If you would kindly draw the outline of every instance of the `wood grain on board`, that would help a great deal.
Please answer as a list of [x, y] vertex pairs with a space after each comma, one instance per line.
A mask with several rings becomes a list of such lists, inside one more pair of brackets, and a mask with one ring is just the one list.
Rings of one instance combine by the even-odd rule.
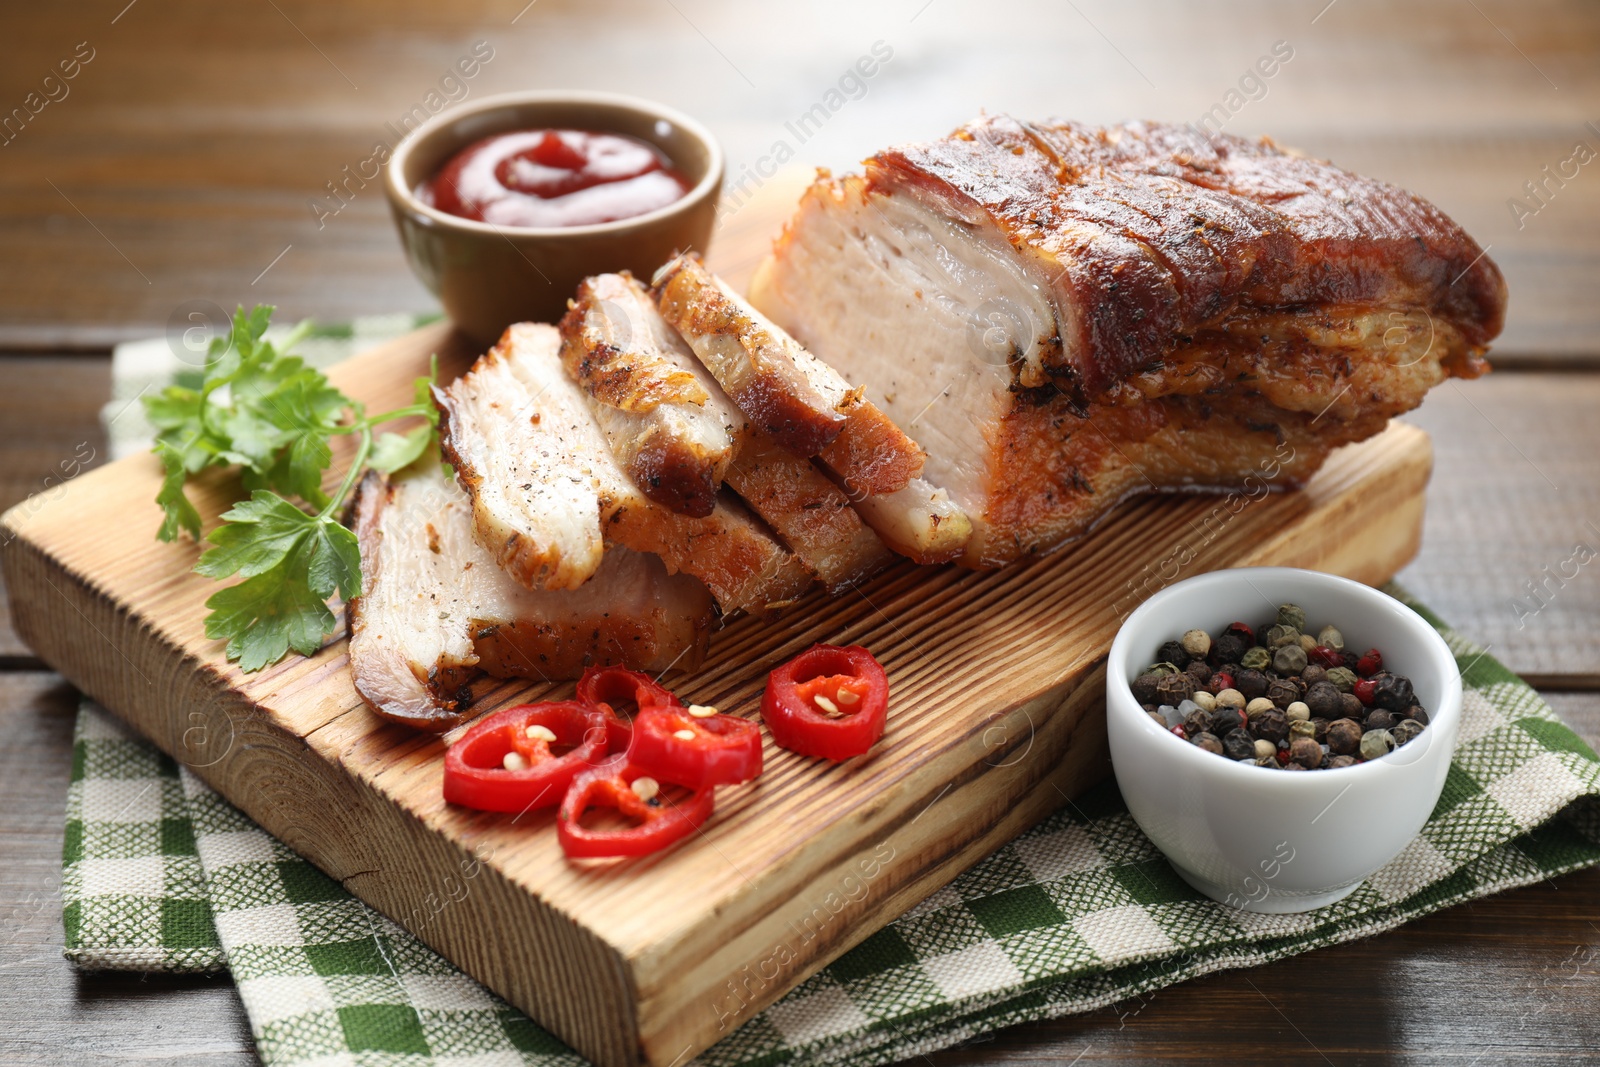
[[[761, 1007], [1104, 773], [1100, 663], [1122, 614], [1171, 577], [1159, 565], [1186, 545], [1195, 571], [1255, 562], [1313, 566], [1376, 582], [1415, 554], [1431, 457], [1427, 435], [1398, 423], [1377, 438], [1337, 452], [1306, 490], [1226, 507], [1214, 497], [1162, 497], [1129, 502], [1071, 551], [987, 574], [903, 565], [841, 598], [809, 595], [774, 624], [739, 619], [717, 634], [706, 665], [674, 683], [686, 698], [752, 716], [769, 668], [818, 640], [871, 646], [887, 667], [898, 709], [885, 740], [868, 758], [829, 767], [769, 748], [767, 772], [753, 786], [726, 791], [702, 838], [660, 856], [607, 866], [564, 862], [545, 814], [512, 821], [445, 806], [438, 790], [443, 740], [379, 722], [359, 701], [349, 680], [343, 642], [244, 677], [203, 634], [203, 603], [214, 584], [190, 571], [196, 548], [156, 542], [158, 463], [144, 454], [80, 475], [44, 507], [9, 511], [5, 569], [17, 630], [44, 660], [205, 776], [245, 812], [601, 1064], [668, 1063]], [[335, 383], [376, 411], [400, 403], [435, 352], [446, 377], [460, 372], [472, 355], [438, 325], [369, 352], [335, 368]], [[859, 863], [889, 854], [864, 894], [816, 933], [798, 926]], [[424, 899], [472, 850], [491, 859], [466, 900], [434, 917]], [[785, 948], [778, 978], [730, 999], [728, 981]], [[553, 691], [549, 686], [486, 682], [480, 687], [485, 710]], [[213, 478], [196, 495], [203, 515], [217, 515], [231, 487]]]

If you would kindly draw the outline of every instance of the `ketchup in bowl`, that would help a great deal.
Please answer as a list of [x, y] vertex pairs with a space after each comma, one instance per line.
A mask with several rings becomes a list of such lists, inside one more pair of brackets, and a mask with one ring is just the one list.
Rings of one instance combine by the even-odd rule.
[[685, 196], [692, 186], [656, 147], [621, 134], [548, 129], [501, 134], [480, 140], [459, 151], [417, 189], [418, 199], [438, 210], [467, 219], [511, 227], [550, 228], [584, 226], [637, 217], [669, 205]]

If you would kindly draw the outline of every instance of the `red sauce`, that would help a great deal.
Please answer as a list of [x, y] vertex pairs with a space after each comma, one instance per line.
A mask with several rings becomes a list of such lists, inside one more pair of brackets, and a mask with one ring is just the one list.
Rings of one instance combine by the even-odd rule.
[[418, 198], [439, 210], [463, 218], [505, 226], [541, 228], [583, 226], [636, 217], [671, 204], [685, 196], [692, 186], [653, 145], [624, 135], [572, 130], [532, 130], [498, 135], [481, 140], [461, 150], [417, 190]]

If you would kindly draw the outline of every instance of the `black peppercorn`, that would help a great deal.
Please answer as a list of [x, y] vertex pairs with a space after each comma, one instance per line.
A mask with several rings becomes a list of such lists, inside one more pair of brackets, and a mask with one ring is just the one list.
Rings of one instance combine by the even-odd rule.
[[1323, 718], [1314, 718], [1311, 720], [1314, 730], [1314, 736], [1319, 744], [1326, 744], [1328, 731], [1330, 720]]
[[1173, 640], [1162, 644], [1158, 650], [1157, 661], [1169, 662], [1181, 667], [1188, 662], [1189, 656], [1179, 641]]
[[1231, 731], [1237, 729], [1243, 729], [1248, 727], [1248, 721], [1244, 712], [1237, 707], [1216, 707], [1213, 713], [1211, 731], [1224, 738]]
[[1282, 710], [1273, 708], [1259, 714], [1249, 725], [1257, 737], [1270, 741], [1276, 744], [1282, 741], [1289, 735], [1289, 720]]
[[1214, 754], [1223, 754], [1224, 749], [1221, 740], [1209, 732], [1202, 732], [1190, 738], [1192, 744]]
[[1281, 770], [1290, 771], [1304, 772], [1306, 768], [1298, 762], [1291, 760], [1281, 766]]
[[1332, 683], [1325, 681], [1319, 681], [1308, 686], [1304, 699], [1313, 717], [1336, 718], [1343, 714], [1342, 695]]
[[1213, 732], [1213, 714], [1201, 709], [1190, 713], [1184, 721], [1185, 729], [1191, 738], [1201, 733], [1208, 732]]
[[1255, 758], [1255, 740], [1245, 729], [1235, 729], [1222, 736], [1223, 755], [1235, 760]]
[[1287, 709], [1288, 705], [1300, 699], [1301, 695], [1299, 688], [1291, 679], [1280, 679], [1270, 682], [1265, 695], [1276, 707]]
[[1230, 632], [1222, 635], [1214, 641], [1208, 658], [1213, 665], [1219, 667], [1225, 664], [1236, 663], [1250, 645], [1240, 635]]
[[1190, 660], [1185, 669], [1185, 673], [1195, 679], [1197, 685], [1203, 686], [1211, 678], [1212, 670], [1203, 658], [1195, 658]]
[[1350, 718], [1342, 718], [1330, 723], [1327, 732], [1327, 744], [1333, 753], [1339, 755], [1351, 755], [1359, 750], [1363, 732], [1360, 723]]
[[1373, 680], [1375, 684], [1373, 695], [1374, 704], [1381, 708], [1399, 713], [1414, 703], [1414, 695], [1412, 683], [1407, 677], [1384, 671], [1375, 676]]
[[1131, 684], [1131, 689], [1136, 700], [1142, 704], [1155, 704], [1158, 700], [1157, 686], [1163, 675], [1153, 672], [1145, 672], [1136, 677]]
[[1405, 718], [1416, 721], [1425, 727], [1429, 721], [1428, 713], [1419, 705], [1414, 705], [1405, 711]]
[[1365, 731], [1378, 730], [1390, 730], [1394, 724], [1396, 718], [1392, 713], [1382, 708], [1374, 708], [1366, 717], [1363, 723], [1363, 727]]
[[1235, 680], [1234, 688], [1238, 689], [1249, 701], [1266, 695], [1270, 681], [1268, 677], [1262, 670], [1246, 668], [1240, 671]]
[[1358, 762], [1353, 756], [1341, 754], [1331, 756], [1327, 764], [1328, 769], [1337, 769], [1352, 766]]
[[1190, 698], [1197, 687], [1195, 680], [1185, 673], [1175, 673], [1163, 676], [1157, 683], [1156, 690], [1160, 703], [1175, 706]]
[[1292, 742], [1290, 748], [1290, 761], [1297, 763], [1306, 769], [1315, 769], [1321, 764], [1323, 755], [1322, 749], [1313, 739], [1306, 737], [1299, 737]]
[[1342, 705], [1342, 714], [1346, 717], [1358, 720], [1364, 718], [1367, 713], [1366, 707], [1354, 693], [1342, 693], [1341, 697]]
[[1316, 664], [1308, 664], [1300, 673], [1299, 677], [1302, 683], [1307, 687], [1319, 682], [1326, 680], [1326, 670], [1323, 666]]

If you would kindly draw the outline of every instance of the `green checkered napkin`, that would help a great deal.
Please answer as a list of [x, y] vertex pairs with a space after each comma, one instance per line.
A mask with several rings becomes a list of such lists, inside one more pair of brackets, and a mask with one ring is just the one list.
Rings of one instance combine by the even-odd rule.
[[[1440, 801], [1416, 842], [1345, 900], [1310, 914], [1274, 916], [1237, 912], [1202, 897], [1180, 880], [1133, 823], [1113, 784], [1100, 786], [999, 851], [831, 965], [702, 1055], [708, 1067], [793, 1063], [886, 1064], [1013, 1024], [1117, 1005], [1133, 1014], [1155, 989], [1198, 975], [1257, 963], [1369, 935], [1441, 908], [1600, 862], [1600, 759], [1517, 677], [1428, 614], [1452, 647], [1464, 676], [1464, 703], [1459, 745]], [[102, 711], [87, 703], [80, 715], [63, 879], [69, 956], [88, 967], [195, 971], [216, 965], [216, 939], [236, 980], [264, 1062], [272, 1066], [324, 1062], [418, 1065], [429, 1063], [580, 1064], [573, 1052], [281, 845], [147, 743], [127, 737]], [[208, 898], [217, 938], [203, 917]]]

